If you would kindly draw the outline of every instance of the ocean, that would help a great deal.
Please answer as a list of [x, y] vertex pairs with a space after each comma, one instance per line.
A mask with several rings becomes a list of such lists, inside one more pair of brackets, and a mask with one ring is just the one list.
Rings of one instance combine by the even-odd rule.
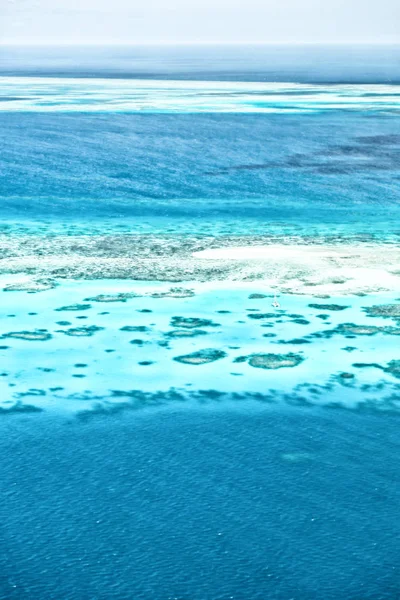
[[0, 600], [107, 600], [395, 600], [400, 597], [399, 459], [400, 357], [400, 46], [355, 47], [215, 46], [148, 47], [121, 48], [2, 48], [0, 52], [0, 311], [1, 543]]

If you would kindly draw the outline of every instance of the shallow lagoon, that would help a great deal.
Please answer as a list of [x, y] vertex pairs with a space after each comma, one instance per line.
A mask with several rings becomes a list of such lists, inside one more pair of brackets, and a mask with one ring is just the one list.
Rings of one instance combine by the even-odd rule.
[[361, 405], [388, 410], [398, 410], [400, 398], [398, 372], [399, 348], [399, 323], [395, 316], [371, 316], [373, 306], [396, 304], [396, 298], [388, 295], [319, 298], [302, 296], [281, 295], [279, 309], [272, 307], [273, 296], [260, 284], [190, 284], [177, 287], [161, 283], [100, 280], [96, 281], [62, 281], [53, 289], [40, 292], [1, 292], [1, 408], [10, 412], [32, 407], [53, 411], [77, 412], [128, 406], [164, 405], [175, 402], [198, 403], [253, 401], [260, 403], [316, 404], [355, 407]]

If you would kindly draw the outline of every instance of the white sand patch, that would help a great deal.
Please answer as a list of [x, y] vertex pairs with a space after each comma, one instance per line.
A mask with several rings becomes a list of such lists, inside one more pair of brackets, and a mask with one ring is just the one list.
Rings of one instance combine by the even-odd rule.
[[0, 274], [0, 288], [10, 284], [26, 284], [35, 281], [33, 277], [29, 275], [24, 275], [19, 273], [17, 274], [5, 274]]
[[328, 246], [292, 245], [272, 244], [264, 246], [250, 246], [226, 247], [218, 249], [209, 249], [193, 253], [193, 257], [206, 259], [241, 260], [264, 260], [268, 261], [272, 260], [277, 261], [289, 260], [293, 262], [322, 261], [327, 259], [332, 260], [338, 260], [342, 261], [360, 258], [368, 259], [372, 255], [381, 254], [383, 249], [385, 253], [389, 253], [388, 247], [393, 250], [393, 254], [397, 253], [397, 258], [400, 266], [400, 249], [394, 246], [380, 246], [376, 245], [364, 246], [354, 246], [350, 245], [342, 246]]
[[255, 270], [264, 281], [272, 287], [289, 293], [312, 294], [349, 294], [363, 292], [400, 291], [400, 249], [395, 246], [371, 244], [360, 246], [347, 245], [335, 246], [277, 245], [243, 247], [226, 247], [218, 249], [210, 249], [193, 253], [194, 258], [209, 261], [229, 263], [234, 261], [242, 264], [241, 272], [244, 280]]

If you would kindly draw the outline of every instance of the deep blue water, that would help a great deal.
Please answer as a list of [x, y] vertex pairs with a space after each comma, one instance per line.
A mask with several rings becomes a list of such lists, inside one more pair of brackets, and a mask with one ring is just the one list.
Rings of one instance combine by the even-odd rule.
[[183, 217], [196, 221], [220, 216], [235, 220], [238, 230], [243, 229], [242, 219], [253, 219], [266, 227], [273, 222], [326, 223], [351, 224], [357, 230], [365, 230], [372, 224], [383, 223], [388, 233], [398, 230], [400, 186], [400, 119], [394, 115], [335, 112], [312, 115], [186, 114], [173, 115], [34, 113], [0, 112], [0, 192], [2, 217], [25, 219], [39, 218], [76, 219], [81, 222], [94, 218], [130, 218], [133, 225], [139, 218], [160, 217]]
[[399, 457], [398, 416], [344, 410], [270, 409], [261, 410], [241, 409], [235, 413], [228, 410], [182, 411], [112, 415], [78, 423], [39, 416], [1, 420], [1, 502], [0, 515], [2, 546], [0, 597], [5, 600], [32, 598], [59, 599], [100, 599], [259, 600], [271, 599], [321, 600], [393, 600], [399, 597], [398, 554], [400, 537], [398, 513]]

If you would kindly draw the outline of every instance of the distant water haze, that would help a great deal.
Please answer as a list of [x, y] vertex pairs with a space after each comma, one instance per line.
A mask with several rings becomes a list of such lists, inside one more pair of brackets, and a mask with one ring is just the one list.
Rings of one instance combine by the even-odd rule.
[[259, 81], [321, 83], [400, 83], [400, 44], [366, 45], [327, 45], [305, 44], [293, 45], [200, 44], [196, 45], [80, 46], [0, 46], [0, 75], [90, 77], [241, 81]]

